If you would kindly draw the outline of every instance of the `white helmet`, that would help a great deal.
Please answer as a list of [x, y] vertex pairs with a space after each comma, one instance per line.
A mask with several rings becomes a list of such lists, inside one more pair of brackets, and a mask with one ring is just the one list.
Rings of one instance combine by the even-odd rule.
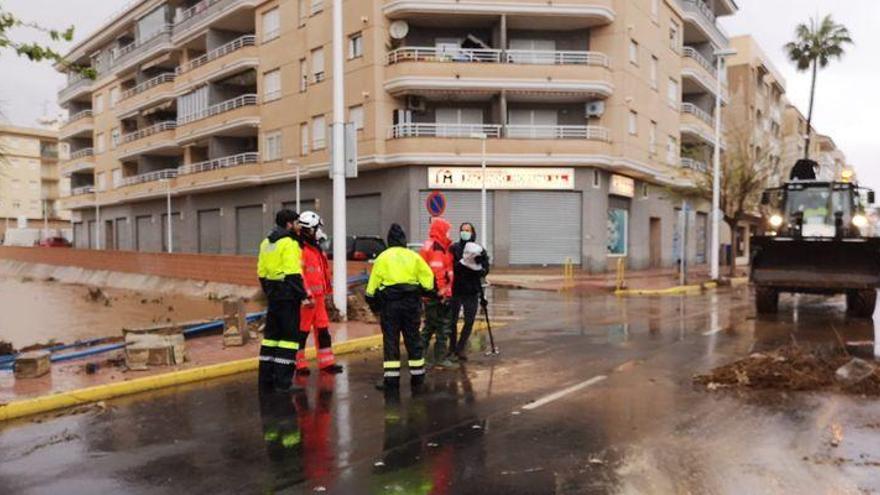
[[299, 224], [304, 228], [311, 229], [316, 229], [323, 225], [323, 222], [320, 216], [316, 213], [312, 211], [306, 211], [301, 213], [298, 219]]

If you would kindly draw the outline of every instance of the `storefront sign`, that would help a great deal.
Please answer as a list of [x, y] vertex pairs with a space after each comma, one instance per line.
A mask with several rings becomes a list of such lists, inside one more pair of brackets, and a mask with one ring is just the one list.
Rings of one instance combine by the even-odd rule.
[[635, 181], [628, 177], [617, 175], [612, 175], [611, 178], [609, 194], [630, 198], [634, 198], [635, 194]]
[[[574, 168], [503, 168], [493, 167], [486, 169], [485, 178], [486, 188], [490, 190], [574, 190]], [[482, 169], [478, 167], [428, 167], [428, 187], [432, 189], [460, 189], [477, 190], [481, 189], [483, 182], [483, 176]]]

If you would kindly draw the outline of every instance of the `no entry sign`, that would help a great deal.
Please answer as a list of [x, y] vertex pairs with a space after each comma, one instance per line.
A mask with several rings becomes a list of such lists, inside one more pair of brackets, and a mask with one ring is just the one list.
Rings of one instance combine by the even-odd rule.
[[445, 211], [447, 204], [445, 196], [442, 192], [437, 191], [433, 191], [428, 196], [426, 200], [426, 208], [430, 216], [435, 217], [441, 216]]

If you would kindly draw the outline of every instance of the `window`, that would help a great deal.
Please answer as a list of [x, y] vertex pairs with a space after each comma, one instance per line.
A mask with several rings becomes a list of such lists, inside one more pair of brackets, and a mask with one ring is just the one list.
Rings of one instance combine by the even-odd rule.
[[607, 234], [607, 254], [610, 256], [626, 256], [628, 249], [628, 210], [620, 207], [612, 207], [608, 209]]
[[120, 130], [117, 126], [117, 128], [113, 128], [111, 131], [111, 149], [115, 149], [120, 143], [121, 137]]
[[349, 51], [348, 58], [352, 59], [364, 56], [363, 55], [363, 38], [362, 33], [359, 32], [349, 37], [349, 43], [348, 47]]
[[317, 150], [322, 149], [326, 147], [326, 125], [324, 116], [317, 116], [312, 119], [312, 149]]
[[679, 147], [677, 138], [673, 136], [669, 136], [667, 146], [667, 163], [671, 165], [676, 165], [678, 160], [678, 155]]
[[656, 153], [657, 135], [657, 122], [652, 120], [650, 123], [649, 132], [649, 153], [653, 155]]
[[594, 188], [599, 188], [601, 184], [601, 174], [599, 170], [594, 168], [593, 173], [593, 180], [592, 184]]
[[110, 108], [114, 108], [119, 101], [120, 94], [119, 89], [118, 87], [115, 87], [110, 90], [109, 96], [110, 98]]
[[301, 27], [305, 26], [309, 15], [308, 11], [307, 0], [298, 0], [298, 26]]
[[280, 36], [280, 22], [279, 9], [276, 7], [264, 13], [262, 19], [262, 41], [267, 42]]
[[300, 59], [300, 83], [299, 88], [300, 92], [304, 92], [307, 90], [309, 82], [308, 65], [307, 59], [303, 58], [304, 59]]
[[96, 153], [102, 153], [106, 150], [105, 135], [102, 133], [98, 133], [96, 136]]
[[649, 184], [643, 182], [642, 187], [642, 197], [645, 199], [649, 198], [650, 193]]
[[325, 79], [324, 64], [324, 56], [323, 47], [321, 47], [311, 50], [312, 70], [314, 83], [319, 83]]
[[667, 93], [668, 103], [674, 108], [678, 108], [680, 95], [679, 85], [678, 81], [670, 78], [668, 85], [668, 95]]
[[628, 124], [628, 131], [630, 135], [637, 135], [638, 131], [638, 115], [636, 111], [629, 111]]
[[638, 42], [634, 40], [630, 40], [629, 49], [629, 62], [635, 65], [638, 65], [638, 56], [639, 46]]
[[263, 154], [265, 161], [272, 161], [281, 159], [282, 153], [282, 135], [281, 130], [265, 134], [265, 150]]
[[650, 74], [650, 80], [651, 86], [655, 91], [658, 87], [658, 70], [659, 60], [656, 56], [652, 55], [651, 57]]
[[265, 73], [263, 81], [264, 85], [264, 102], [272, 101], [281, 98], [282, 93], [281, 86], [281, 73], [279, 68]]
[[300, 152], [303, 157], [309, 154], [310, 149], [309, 132], [309, 128], [307, 123], [302, 123], [300, 126], [301, 150]]
[[681, 44], [679, 40], [679, 35], [680, 29], [678, 23], [675, 21], [671, 21], [669, 29], [669, 45], [672, 50], [678, 52], [680, 49]]
[[104, 108], [104, 102], [102, 93], [96, 93], [94, 97], [94, 102], [93, 106], [94, 110], [94, 114], [99, 114], [103, 112]]
[[362, 105], [358, 105], [350, 107], [349, 112], [349, 121], [353, 123], [356, 130], [362, 130], [364, 127], [364, 109]]

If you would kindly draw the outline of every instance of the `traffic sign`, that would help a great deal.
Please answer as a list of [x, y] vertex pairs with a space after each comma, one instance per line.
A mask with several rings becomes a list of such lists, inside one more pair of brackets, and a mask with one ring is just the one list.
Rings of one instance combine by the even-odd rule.
[[426, 200], [426, 208], [430, 216], [435, 217], [441, 216], [445, 211], [447, 204], [445, 196], [441, 191], [433, 191], [428, 196]]

